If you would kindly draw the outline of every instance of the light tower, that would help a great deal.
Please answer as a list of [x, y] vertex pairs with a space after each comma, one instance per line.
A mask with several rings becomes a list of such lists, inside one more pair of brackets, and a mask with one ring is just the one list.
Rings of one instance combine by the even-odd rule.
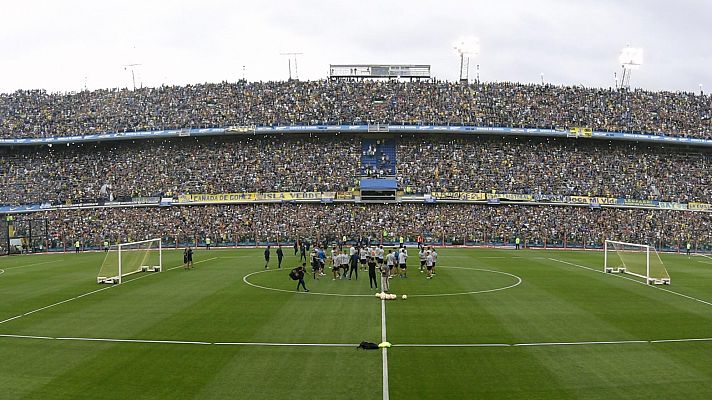
[[632, 70], [637, 70], [643, 65], [643, 49], [626, 46], [621, 51], [618, 60], [622, 67], [621, 88], [630, 88], [630, 78]]
[[[480, 41], [478, 37], [470, 36], [460, 38], [453, 43], [453, 47], [460, 56], [460, 68], [459, 81], [462, 83], [469, 83], [469, 59], [478, 55], [480, 51]], [[477, 79], [479, 83], [479, 71]], [[478, 72], [479, 70], [479, 64], [478, 66]]]
[[284, 52], [279, 54], [283, 56], [288, 56], [289, 79], [291, 82], [292, 78], [292, 69], [291, 64], [292, 58], [294, 59], [294, 63], [295, 79], [298, 80], [297, 57], [298, 55], [302, 55], [304, 53], [298, 52]]
[[143, 65], [139, 63], [129, 63], [131, 64], [127, 64], [123, 65], [125, 71], [126, 70], [130, 68], [132, 77], [133, 87], [134, 92], [136, 89], [135, 70], [134, 72], [135, 67]]

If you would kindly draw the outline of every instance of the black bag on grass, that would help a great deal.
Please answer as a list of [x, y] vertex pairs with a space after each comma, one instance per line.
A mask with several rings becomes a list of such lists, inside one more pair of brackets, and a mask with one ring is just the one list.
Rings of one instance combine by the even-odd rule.
[[379, 348], [377, 344], [371, 342], [363, 341], [357, 346], [357, 349], [377, 349]]

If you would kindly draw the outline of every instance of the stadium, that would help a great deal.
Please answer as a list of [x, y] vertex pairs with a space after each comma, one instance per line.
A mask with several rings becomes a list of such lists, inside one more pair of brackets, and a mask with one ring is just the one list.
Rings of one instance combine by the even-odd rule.
[[406, 399], [455, 398], [520, 399], [707, 399], [712, 391], [712, 225], [712, 99], [709, 94], [632, 89], [627, 84], [605, 89], [543, 83], [485, 82], [462, 75], [469, 61], [462, 57], [458, 82], [433, 79], [429, 65], [331, 64], [329, 76], [314, 80], [291, 79], [287, 80], [229, 82], [63, 92], [23, 90], [0, 94], [0, 363], [1, 398], [73, 399], [94, 398]]

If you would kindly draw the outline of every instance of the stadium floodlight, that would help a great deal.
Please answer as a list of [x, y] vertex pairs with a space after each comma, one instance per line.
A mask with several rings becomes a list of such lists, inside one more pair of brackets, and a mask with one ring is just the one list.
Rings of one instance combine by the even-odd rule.
[[643, 65], [644, 57], [644, 53], [643, 49], [629, 46], [625, 46], [621, 51], [618, 58], [619, 63], [622, 68], [622, 73], [621, 86], [628, 88], [630, 87], [630, 79], [631, 71], [639, 69]]
[[132, 79], [133, 85], [133, 89], [135, 92], [136, 88], [135, 71], [135, 67], [143, 65], [140, 63], [129, 63], [131, 64], [127, 64], [123, 65], [125, 71], [126, 70], [130, 68], [131, 72]]
[[297, 57], [298, 55], [302, 55], [305, 53], [299, 52], [283, 52], [279, 54], [283, 56], [288, 56], [289, 79], [291, 82], [292, 78], [292, 58], [294, 61], [294, 75], [296, 80], [299, 80], [298, 76]]
[[469, 58], [479, 55], [480, 51], [480, 41], [478, 37], [470, 36], [466, 36], [458, 39], [452, 45], [460, 57], [460, 82], [468, 82], [469, 78]]

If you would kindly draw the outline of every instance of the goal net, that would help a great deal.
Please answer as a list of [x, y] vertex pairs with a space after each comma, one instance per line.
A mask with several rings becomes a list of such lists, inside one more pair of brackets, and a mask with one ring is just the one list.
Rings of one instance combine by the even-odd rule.
[[604, 271], [608, 273], [626, 273], [644, 279], [647, 284], [670, 284], [670, 277], [658, 253], [654, 247], [646, 245], [606, 240], [604, 246]]
[[142, 241], [120, 244], [111, 246], [107, 252], [98, 274], [97, 283], [121, 284], [124, 277], [139, 272], [160, 272], [162, 269], [162, 248], [160, 239], [151, 239]]

